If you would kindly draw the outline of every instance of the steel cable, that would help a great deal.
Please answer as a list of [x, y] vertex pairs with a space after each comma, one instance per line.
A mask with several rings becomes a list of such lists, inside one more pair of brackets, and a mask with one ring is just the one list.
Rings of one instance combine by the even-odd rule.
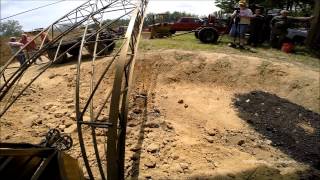
[[53, 5], [61, 2], [65, 1], [67, 0], [60, 0], [60, 1], [48, 4], [41, 6], [31, 9], [25, 11], [15, 14], [9, 16], [4, 18], [0, 19], [1, 21], [6, 19], [20, 15], [26, 13], [39, 9]]

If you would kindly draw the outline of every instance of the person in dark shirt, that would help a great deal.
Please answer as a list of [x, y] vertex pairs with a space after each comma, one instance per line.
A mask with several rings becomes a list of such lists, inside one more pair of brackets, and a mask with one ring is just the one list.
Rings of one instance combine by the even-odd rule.
[[263, 30], [265, 22], [265, 18], [262, 14], [261, 16], [261, 9], [257, 8], [255, 11], [255, 13], [251, 19], [250, 32], [250, 39], [249, 37], [248, 42], [249, 46], [251, 44], [255, 47], [260, 44], [262, 43], [263, 39]]
[[276, 16], [271, 20], [270, 25], [271, 28], [270, 39], [271, 46], [274, 48], [281, 48], [283, 42], [285, 41], [287, 33], [288, 28], [292, 26], [292, 24], [296, 21], [308, 21], [313, 19], [314, 18], [313, 16], [309, 17], [296, 17], [288, 16], [288, 12], [289, 13], [287, 10], [283, 10], [279, 13], [281, 14], [280, 16]]

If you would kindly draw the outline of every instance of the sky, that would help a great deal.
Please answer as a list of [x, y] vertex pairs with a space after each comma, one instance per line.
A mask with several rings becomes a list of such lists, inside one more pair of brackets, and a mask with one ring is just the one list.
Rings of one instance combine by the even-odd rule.
[[[43, 8], [14, 17], [9, 19], [14, 20], [18, 20], [21, 25], [23, 26], [23, 30], [27, 31], [38, 28], [47, 27], [56, 20], [83, 3], [87, 0], [67, 0], [44, 8]], [[150, 0], [148, 5], [147, 12], [160, 13], [168, 11], [173, 12], [173, 11], [188, 12], [193, 14], [202, 15], [207, 15], [219, 9], [214, 5], [214, 0]], [[20, 12], [35, 8], [41, 6], [59, 1], [60, 0], [0, 0], [1, 10], [1, 19]]]

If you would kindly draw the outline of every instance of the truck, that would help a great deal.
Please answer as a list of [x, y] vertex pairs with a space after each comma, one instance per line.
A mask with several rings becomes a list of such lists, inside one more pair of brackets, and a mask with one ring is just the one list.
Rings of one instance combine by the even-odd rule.
[[[79, 54], [82, 37], [83, 36], [75, 36], [77, 37], [72, 37], [67, 40], [63, 41], [60, 46], [59, 52], [58, 52], [57, 56], [58, 58], [62, 54], [62, 57], [58, 59], [53, 63], [65, 63], [68, 59], [68, 54], [74, 56], [78, 56]], [[111, 31], [104, 31], [100, 33], [99, 37], [99, 41], [97, 47], [97, 55], [100, 56], [104, 56], [112, 53], [112, 52], [115, 47], [115, 43], [113, 39], [117, 36], [116, 35], [115, 33]], [[91, 32], [86, 35], [86, 38], [90, 38], [87, 41], [85, 46], [89, 53], [89, 54], [93, 56], [94, 52], [94, 48], [96, 35], [92, 36], [93, 32], [91, 29]], [[55, 58], [57, 49], [58, 49], [59, 43], [58, 43], [51, 45], [47, 48], [47, 53], [48, 57], [52, 62]], [[71, 48], [72, 46], [73, 47], [72, 49], [67, 52], [69, 53], [63, 53], [66, 51]]]
[[204, 22], [202, 19], [195, 17], [182, 17], [177, 21], [173, 23], [172, 23], [170, 31], [173, 35], [174, 34], [178, 31], [190, 31], [195, 30], [202, 26]]

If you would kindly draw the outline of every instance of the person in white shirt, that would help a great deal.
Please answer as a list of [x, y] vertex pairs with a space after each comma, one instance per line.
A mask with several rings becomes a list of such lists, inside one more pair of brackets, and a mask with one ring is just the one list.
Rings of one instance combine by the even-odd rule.
[[20, 49], [25, 45], [21, 43], [16, 41], [16, 37], [11, 37], [10, 40], [10, 42], [8, 42], [9, 47], [10, 46], [12, 53], [12, 55], [15, 55], [19, 50], [20, 52], [16, 55], [16, 59], [19, 61], [20, 65], [23, 65], [25, 61], [25, 56], [23, 51], [20, 51]]
[[229, 33], [231, 37], [235, 38], [234, 39], [233, 43], [230, 43], [229, 46], [232, 47], [236, 47], [236, 46], [235, 42], [237, 37], [240, 37], [240, 42], [239, 48], [243, 49], [244, 48], [245, 40], [245, 34], [248, 30], [250, 24], [250, 20], [253, 15], [252, 11], [248, 8], [246, 2], [242, 1], [239, 2], [240, 10], [235, 10], [231, 16], [234, 22]]

